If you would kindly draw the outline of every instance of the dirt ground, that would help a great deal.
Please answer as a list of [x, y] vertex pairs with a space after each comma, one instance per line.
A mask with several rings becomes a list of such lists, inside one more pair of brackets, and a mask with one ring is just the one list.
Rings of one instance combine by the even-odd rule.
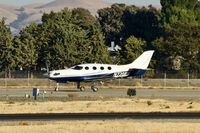
[[[168, 119], [160, 120], [136, 120], [122, 119], [120, 120], [85, 120], [77, 121], [79, 120], [69, 121], [10, 121], [2, 121], [0, 124], [0, 133], [37, 133], [53, 133], [57, 132], [62, 133], [109, 133], [113, 132], [116, 133], [199, 133], [200, 129], [200, 120], [166, 120]], [[68, 101], [64, 102], [58, 101], [39, 102], [7, 101], [0, 101], [0, 114], [27, 113], [54, 113], [87, 112], [159, 112], [168, 112], [185, 111], [189, 112], [194, 111], [200, 111], [200, 100], [189, 100], [177, 101], [158, 99], [148, 99], [125, 98], [106, 99], [91, 101]]]
[[188, 100], [180, 101], [182, 100], [177, 101], [158, 99], [147, 99], [127, 98], [113, 98], [115, 99], [103, 100], [105, 99], [100, 100], [90, 101], [68, 101], [64, 102], [60, 101], [35, 102], [27, 102], [1, 101], [0, 104], [0, 114], [4, 114], [23, 113], [67, 113], [92, 112], [179, 112], [183, 111], [188, 112], [192, 111], [195, 112], [200, 112], [200, 99], [194, 100]]
[[112, 133], [110, 132], [117, 133], [199, 133], [200, 129], [200, 123], [196, 123], [194, 122], [190, 123], [184, 122], [178, 121], [180, 122], [174, 122], [168, 121], [170, 122], [164, 121], [166, 122], [152, 121], [143, 121], [121, 120], [99, 120], [97, 121], [65, 121], [40, 123], [33, 124], [35, 123], [25, 121], [17, 122], [18, 123], [14, 125], [4, 126], [0, 126], [0, 133], [14, 133], [12, 132], [19, 133], [56, 133], [54, 132], [61, 133]]

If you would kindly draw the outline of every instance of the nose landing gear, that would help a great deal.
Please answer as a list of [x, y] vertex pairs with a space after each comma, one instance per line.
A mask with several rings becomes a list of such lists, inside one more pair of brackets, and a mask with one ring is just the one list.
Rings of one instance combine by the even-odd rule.
[[55, 91], [58, 92], [59, 90], [59, 83], [56, 83]]

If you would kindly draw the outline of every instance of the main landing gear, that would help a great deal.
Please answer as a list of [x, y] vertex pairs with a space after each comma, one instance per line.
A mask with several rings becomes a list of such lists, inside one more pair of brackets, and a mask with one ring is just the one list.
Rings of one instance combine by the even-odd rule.
[[94, 82], [92, 86], [91, 87], [91, 89], [94, 91], [92, 92], [97, 92], [98, 90], [98, 89], [95, 84]]
[[80, 82], [77, 82], [77, 90], [78, 88], [81, 92], [85, 91], [85, 87], [84, 86], [80, 86]]
[[[78, 89], [83, 92], [84, 90], [85, 92], [85, 87], [80, 85], [80, 82], [77, 82], [77, 89]], [[95, 84], [95, 82], [91, 87], [91, 88], [93, 92], [97, 92], [98, 90], [98, 89]]]
[[[86, 91], [85, 90], [85, 87], [80, 85], [80, 82], [77, 82], [77, 89], [81, 91], [82, 92]], [[98, 90], [98, 88], [97, 88], [95, 83], [93, 83], [93, 86], [92, 84], [91, 88], [93, 92], [97, 92]], [[59, 83], [56, 83], [55, 91], [58, 92], [59, 90]]]

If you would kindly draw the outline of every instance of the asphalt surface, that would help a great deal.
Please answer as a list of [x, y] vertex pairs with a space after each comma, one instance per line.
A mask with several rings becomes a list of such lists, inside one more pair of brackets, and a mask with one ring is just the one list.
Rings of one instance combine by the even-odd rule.
[[58, 113], [40, 114], [0, 114], [0, 120], [103, 120], [122, 119], [185, 119], [194, 119], [199, 120], [200, 118], [200, 112], [174, 112], [170, 113], [156, 112], [145, 113], [137, 112], [134, 113], [130, 112], [121, 112], [119, 113]]
[[[185, 100], [190, 99], [195, 99], [199, 100], [200, 98], [200, 90], [198, 89], [196, 90], [190, 89], [148, 89], [136, 89], [136, 97], [139, 98], [157, 98], [173, 100], [177, 100], [181, 99]], [[93, 92], [92, 90], [88, 89], [87, 88], [85, 92], [80, 92], [80, 91], [75, 89], [73, 90], [65, 89], [61, 89], [57, 92], [56, 93], [53, 89], [49, 90], [40, 89], [40, 97], [44, 96], [42, 95], [43, 91], [47, 92], [43, 95], [46, 97], [50, 96], [53, 97], [66, 97], [70, 94], [74, 94], [81, 97], [111, 97], [115, 98], [122, 97], [127, 97], [127, 90], [129, 89], [125, 89], [121, 88], [123, 89], [99, 89], [99, 91], [97, 92]], [[0, 97], [8, 96], [11, 97], [24, 97], [26, 93], [27, 94], [31, 96], [32, 96], [32, 89], [0, 89]]]

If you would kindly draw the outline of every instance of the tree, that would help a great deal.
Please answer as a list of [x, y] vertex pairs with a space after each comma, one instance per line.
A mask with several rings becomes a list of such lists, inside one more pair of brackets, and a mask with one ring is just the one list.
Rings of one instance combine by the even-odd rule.
[[165, 28], [164, 36], [154, 42], [157, 53], [157, 65], [159, 69], [172, 70], [174, 69], [172, 68], [177, 68], [171, 63], [175, 60], [180, 57], [181, 65], [180, 71], [181, 70], [187, 71], [190, 70], [196, 71], [194, 70], [200, 70], [199, 65], [196, 65], [200, 63], [198, 59], [198, 56], [200, 51], [199, 47], [200, 39], [200, 32], [199, 34], [200, 27], [198, 26], [189, 25], [185, 24], [178, 23], [178, 24], [171, 25], [171, 28]]
[[111, 63], [111, 61], [108, 53], [107, 48], [105, 45], [105, 37], [104, 37], [102, 32], [100, 28], [100, 25], [97, 21], [96, 24], [92, 26], [92, 29], [89, 36], [89, 52], [88, 50], [89, 55], [88, 62], [92, 62], [105, 63]]
[[[152, 41], [160, 37], [162, 30], [160, 23], [161, 21], [161, 11], [155, 8], [150, 5], [148, 8], [144, 7], [140, 8], [133, 5], [129, 6], [127, 6], [123, 4], [115, 4], [108, 8], [101, 9], [98, 11], [99, 17], [99, 21], [106, 38], [106, 43], [109, 47], [112, 40], [113, 41], [114, 41], [116, 45], [119, 45], [122, 49], [121, 54], [123, 54], [124, 49], [127, 53], [129, 47], [129, 50], [134, 50], [130, 47], [125, 46], [123, 45], [127, 45], [127, 40], [128, 40], [133, 37], [134, 35], [135, 39], [140, 38], [146, 42], [144, 46], [141, 48], [144, 50], [148, 49], [152, 49]], [[124, 63], [126, 62], [125, 59], [129, 59], [124, 56], [114, 57], [117, 58], [121, 58], [121, 62]], [[128, 62], [129, 60], [126, 61]]]
[[[89, 63], [94, 61], [97, 62], [108, 62], [108, 53], [104, 44], [104, 37], [102, 33], [96, 18], [89, 14], [88, 10], [83, 9], [79, 8], [71, 11], [66, 8], [60, 12], [55, 13], [51, 12], [50, 14], [46, 14], [42, 17], [43, 23], [39, 26], [41, 33], [38, 38], [38, 43], [40, 47], [39, 50], [39, 55], [38, 62], [45, 64], [47, 61], [51, 69], [56, 69], [61, 68], [65, 66], [69, 67], [76, 64], [83, 63]], [[99, 58], [102, 53], [105, 54]]]
[[128, 8], [126, 10], [123, 17], [123, 22], [125, 26], [124, 31], [125, 37], [123, 38], [127, 38], [132, 35], [133, 35], [138, 38], [142, 38], [144, 40], [149, 44], [155, 39], [160, 37], [161, 30], [160, 23], [161, 16], [160, 15], [160, 11], [155, 8], [151, 6], [147, 7], [149, 8], [142, 7], [144, 8], [133, 8], [131, 11], [130, 8]]
[[122, 49], [124, 49], [121, 52], [121, 63], [125, 64], [133, 62], [133, 60], [137, 58], [138, 56], [142, 54], [144, 45], [145, 45], [145, 41], [143, 41], [140, 39], [135, 38], [137, 37], [131, 36], [126, 40], [125, 44], [124, 44]]
[[[72, 24], [67, 24], [63, 26], [60, 26], [56, 23], [52, 25], [43, 25], [43, 31], [46, 33], [48, 32], [48, 34], [44, 34], [43, 33], [44, 37], [43, 36], [41, 37], [45, 39], [44, 42], [39, 42], [41, 43], [40, 54], [40, 60], [42, 60], [44, 65], [47, 61], [50, 66], [51, 69], [55, 69], [62, 68], [65, 66], [69, 67], [70, 66], [78, 63], [82, 63], [80, 59], [80, 58], [84, 56], [80, 54], [84, 53], [86, 53], [82, 51], [88, 51], [83, 49], [85, 47], [80, 47], [85, 44], [86, 44], [86, 35], [85, 31], [82, 30], [76, 26]], [[76, 51], [80, 49], [80, 52]], [[42, 40], [44, 39], [39, 39]]]
[[172, 24], [174, 24], [178, 22], [181, 23], [185, 23], [190, 24], [197, 25], [199, 20], [199, 15], [198, 11], [199, 11], [200, 2], [197, 0], [161, 0], [162, 10], [162, 21], [164, 25], [164, 26], [168, 26], [168, 27]]
[[196, 18], [196, 19], [200, 25], [200, 1], [196, 2], [196, 5], [193, 6], [195, 12]]
[[34, 67], [32, 66], [36, 66], [38, 57], [37, 45], [37, 41], [36, 37], [38, 33], [37, 28], [37, 24], [33, 24], [35, 23], [32, 24], [21, 30], [21, 31], [18, 37], [15, 37], [13, 41], [14, 53], [14, 58], [16, 62], [16, 67], [19, 68], [30, 69]]
[[199, 45], [198, 47], [199, 41], [199, 31], [198, 33], [199, 27], [199, 22], [198, 15], [197, 11], [199, 10], [198, 7], [200, 3], [196, 0], [161, 0], [162, 10], [161, 9], [162, 15], [162, 31], [161, 38], [154, 41], [154, 45], [157, 52], [156, 51], [157, 63], [157, 68], [163, 70], [175, 70], [186, 71], [190, 70], [194, 71], [199, 70], [199, 60], [197, 59], [199, 52]]
[[103, 31], [106, 37], [106, 45], [109, 46], [112, 41], [115, 41], [116, 44], [120, 45], [121, 32], [124, 27], [124, 25], [122, 21], [122, 17], [126, 8], [126, 5], [124, 4], [113, 4], [110, 8], [106, 8], [98, 10], [98, 14], [99, 18], [98, 18], [101, 25]]
[[76, 8], [72, 10], [72, 15], [73, 23], [79, 26], [85, 30], [89, 30], [91, 29], [91, 25], [92, 27], [96, 22], [97, 21], [95, 17], [92, 16], [89, 10], [82, 8]]
[[13, 60], [13, 56], [12, 51], [13, 53], [12, 39], [12, 35], [10, 30], [5, 24], [5, 20], [3, 19], [1, 20], [0, 21], [0, 69], [3, 70], [7, 71], [8, 72], [13, 69], [15, 65], [15, 61]]

